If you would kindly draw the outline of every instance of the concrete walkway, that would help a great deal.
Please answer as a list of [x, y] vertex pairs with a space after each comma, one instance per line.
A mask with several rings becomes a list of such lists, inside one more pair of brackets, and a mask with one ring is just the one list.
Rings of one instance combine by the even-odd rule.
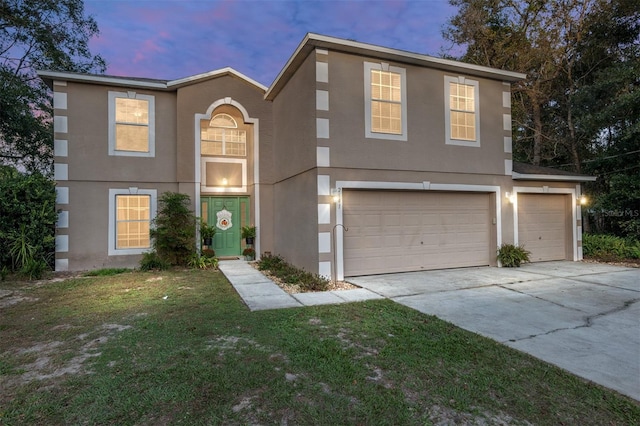
[[219, 262], [219, 268], [241, 297], [251, 311], [285, 308], [356, 302], [374, 299], [383, 299], [384, 297], [369, 290], [360, 288], [361, 289], [291, 294], [287, 293], [271, 280], [244, 260], [225, 260]]

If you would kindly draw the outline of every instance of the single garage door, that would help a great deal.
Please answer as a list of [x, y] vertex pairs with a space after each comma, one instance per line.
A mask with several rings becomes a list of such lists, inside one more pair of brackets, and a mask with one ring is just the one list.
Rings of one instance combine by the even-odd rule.
[[568, 220], [567, 205], [568, 196], [555, 194], [518, 194], [518, 243], [531, 253], [530, 259], [534, 262], [540, 261], [563, 260], [567, 258], [567, 224]]
[[348, 230], [344, 234], [344, 274], [348, 276], [472, 266], [489, 265], [491, 256], [490, 241], [491, 220], [490, 195], [485, 193], [410, 192], [388, 191], [343, 191], [343, 221]]

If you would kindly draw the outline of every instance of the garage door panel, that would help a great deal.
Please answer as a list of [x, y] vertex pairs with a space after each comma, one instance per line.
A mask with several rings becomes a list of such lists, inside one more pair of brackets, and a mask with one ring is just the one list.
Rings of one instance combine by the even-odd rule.
[[567, 258], [567, 229], [568, 213], [566, 205], [567, 196], [558, 194], [518, 194], [518, 242], [531, 252], [531, 261], [538, 261], [563, 260]]
[[[344, 263], [346, 276], [380, 273], [485, 265], [490, 264], [490, 199], [488, 194], [466, 193], [425, 193], [370, 191], [344, 191], [343, 196], [343, 221], [349, 231], [344, 233]], [[373, 216], [378, 217], [376, 221], [369, 220]]]

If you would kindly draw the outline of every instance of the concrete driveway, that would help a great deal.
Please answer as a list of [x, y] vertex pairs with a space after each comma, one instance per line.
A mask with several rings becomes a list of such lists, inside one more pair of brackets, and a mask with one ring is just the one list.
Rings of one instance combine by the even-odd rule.
[[565, 369], [577, 375], [617, 391], [640, 401], [640, 269], [619, 267], [601, 264], [562, 261], [527, 264], [520, 268], [499, 268], [483, 267], [357, 277], [348, 281], [424, 313], [434, 315], [465, 329], [485, 336]]

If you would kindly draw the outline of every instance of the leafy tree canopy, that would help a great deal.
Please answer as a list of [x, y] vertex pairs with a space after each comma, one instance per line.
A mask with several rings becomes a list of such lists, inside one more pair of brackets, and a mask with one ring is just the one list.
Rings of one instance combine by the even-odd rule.
[[92, 55], [88, 46], [89, 39], [98, 34], [97, 22], [91, 17], [84, 16], [84, 3], [80, 0], [0, 0], [0, 163], [20, 165], [29, 171], [39, 170], [46, 172], [51, 172], [53, 137], [51, 126], [51, 105], [48, 89], [37, 75], [35, 70], [45, 70], [79, 72], [105, 72], [105, 61], [98, 55]]
[[459, 10], [450, 20], [442, 35], [467, 49], [459, 59], [468, 62], [526, 73], [528, 78], [513, 86], [512, 114], [514, 121], [514, 160], [563, 168], [597, 176], [598, 182], [585, 185], [596, 204], [591, 206], [590, 212], [599, 230], [640, 237], [640, 206], [637, 193], [640, 182], [640, 12], [636, 0], [449, 0]]

